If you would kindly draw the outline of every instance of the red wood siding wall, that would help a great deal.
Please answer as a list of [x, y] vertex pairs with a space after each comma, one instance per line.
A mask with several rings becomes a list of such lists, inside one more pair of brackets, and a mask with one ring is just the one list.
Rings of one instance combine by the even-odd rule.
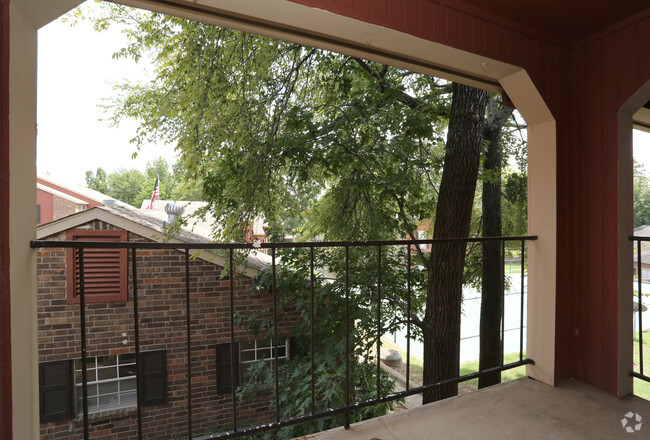
[[46, 223], [54, 220], [54, 196], [48, 192], [38, 189], [37, 190], [37, 205], [41, 205], [41, 213], [40, 220], [41, 220], [39, 224]]
[[[565, 189], [569, 197], [566, 216], [573, 234], [566, 250], [566, 261], [557, 263], [578, 272], [579, 277], [566, 276], [564, 293], [568, 299], [562, 301], [561, 309], [574, 318], [574, 322], [566, 320], [559, 322], [565, 340], [572, 340], [573, 346], [560, 346], [562, 358], [573, 355], [571, 369], [566, 372], [612, 392], [616, 389], [618, 323], [617, 319], [618, 213], [618, 112], [622, 105], [650, 79], [650, 13], [607, 34], [588, 39], [575, 50], [575, 106], [573, 112], [578, 122], [572, 131], [571, 148], [566, 164], [561, 164], [562, 175], [568, 175]], [[567, 337], [573, 331], [572, 338]]]
[[8, 171], [9, 167], [9, 60], [9, 0], [0, 0], [0, 334], [0, 438], [11, 440], [12, 436], [11, 349], [10, 302], [9, 267], [9, 187], [8, 183], [9, 175]]
[[613, 393], [617, 390], [617, 296], [618, 246], [617, 194], [618, 108], [650, 78], [650, 18], [638, 17], [600, 37], [577, 43], [570, 43], [551, 36], [525, 30], [516, 24], [481, 12], [454, 1], [404, 0], [291, 0], [298, 3], [401, 31], [447, 45], [524, 67], [537, 87], [557, 121], [558, 201], [557, 311], [556, 332], [556, 378], [560, 379], [573, 376]]
[[39, 178], [37, 178], [37, 182], [42, 184], [48, 187], [61, 192], [68, 195], [82, 200], [88, 202], [87, 209], [98, 206], [104, 206], [101, 202], [91, 199], [83, 195], [52, 183], [46, 181]]

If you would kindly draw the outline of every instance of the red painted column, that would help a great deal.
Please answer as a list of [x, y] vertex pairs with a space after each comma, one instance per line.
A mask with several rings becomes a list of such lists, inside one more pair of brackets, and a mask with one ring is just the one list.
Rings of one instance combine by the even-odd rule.
[[11, 360], [11, 345], [9, 263], [9, 122], [9, 10], [10, 0], [0, 0], [0, 438], [12, 440], [12, 389]]

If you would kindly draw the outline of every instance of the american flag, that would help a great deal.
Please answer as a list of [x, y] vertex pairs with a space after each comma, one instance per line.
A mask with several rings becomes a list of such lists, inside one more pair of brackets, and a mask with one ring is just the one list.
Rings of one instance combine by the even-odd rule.
[[149, 206], [145, 209], [149, 209], [151, 210], [155, 209], [154, 206], [155, 201], [159, 196], [159, 176], [157, 176], [157, 177], [154, 188]]

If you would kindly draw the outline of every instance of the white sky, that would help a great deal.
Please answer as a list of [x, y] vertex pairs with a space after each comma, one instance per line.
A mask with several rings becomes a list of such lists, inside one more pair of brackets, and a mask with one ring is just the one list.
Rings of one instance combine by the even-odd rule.
[[[97, 34], [88, 22], [79, 21], [74, 28], [58, 20], [39, 30], [38, 83], [38, 111], [37, 164], [39, 173], [46, 173], [85, 187], [85, 172], [101, 167], [109, 173], [120, 168], [136, 168], [144, 171], [146, 164], [161, 156], [165, 157], [170, 165], [176, 161], [173, 145], [148, 145], [141, 150], [135, 160], [131, 158], [136, 147], [128, 142], [134, 135], [138, 124], [134, 121], [122, 122], [118, 128], [110, 128], [108, 121], [100, 121], [105, 115], [98, 106], [103, 98], [111, 96], [112, 92], [111, 84], [128, 77], [133, 81], [146, 74], [146, 67], [124, 59], [114, 60], [111, 55], [125, 45], [126, 40], [117, 28]], [[650, 172], [650, 134], [634, 130], [634, 158], [645, 165], [646, 170]], [[95, 5], [88, 1], [84, 6], [92, 9]]]
[[[37, 164], [39, 173], [46, 173], [85, 186], [85, 171], [101, 167], [108, 172], [121, 168], [137, 168], [144, 172], [146, 164], [161, 156], [165, 157], [170, 165], [176, 161], [173, 145], [148, 145], [141, 150], [135, 160], [130, 157], [137, 148], [128, 142], [134, 135], [138, 124], [134, 121], [122, 122], [118, 128], [111, 128], [109, 122], [98, 120], [105, 117], [103, 110], [98, 107], [102, 99], [112, 95], [112, 84], [128, 76], [133, 80], [146, 74], [146, 67], [124, 59], [114, 60], [111, 55], [123, 46], [126, 40], [118, 29], [98, 33], [93, 30], [89, 23], [80, 21], [73, 27], [58, 20], [39, 30], [38, 41], [38, 109]], [[93, 2], [87, 2], [83, 7], [94, 7]]]

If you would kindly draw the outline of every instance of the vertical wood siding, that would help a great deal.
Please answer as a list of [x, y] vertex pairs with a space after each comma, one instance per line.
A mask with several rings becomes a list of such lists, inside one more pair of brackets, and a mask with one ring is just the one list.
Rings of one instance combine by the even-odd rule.
[[575, 51], [576, 65], [576, 121], [572, 146], [575, 152], [567, 166], [567, 172], [578, 170], [569, 177], [566, 190], [571, 191], [578, 208], [566, 220], [580, 225], [566, 250], [572, 261], [583, 259], [577, 282], [567, 292], [573, 304], [565, 304], [574, 320], [573, 326], [579, 330], [568, 353], [563, 353], [563, 357], [571, 359], [570, 374], [613, 393], [617, 389], [618, 285], [617, 269], [618, 265], [618, 112], [622, 105], [650, 79], [650, 46], [650, 18], [642, 18], [615, 31], [589, 40], [578, 46]]

